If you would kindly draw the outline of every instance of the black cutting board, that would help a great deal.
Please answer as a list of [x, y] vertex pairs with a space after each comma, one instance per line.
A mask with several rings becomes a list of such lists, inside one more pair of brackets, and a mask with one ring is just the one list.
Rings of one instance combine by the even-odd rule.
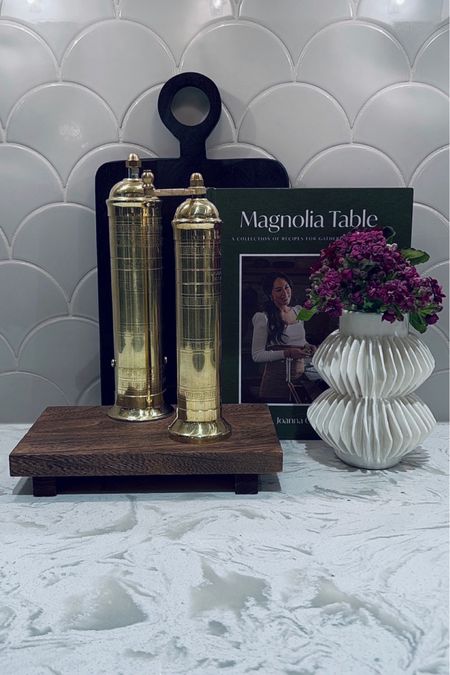
[[[170, 79], [161, 90], [158, 101], [158, 110], [162, 121], [180, 142], [180, 158], [142, 159], [142, 170], [149, 169], [154, 173], [156, 188], [187, 187], [191, 173], [200, 171], [207, 187], [231, 188], [266, 187], [289, 187], [289, 180], [286, 170], [278, 161], [264, 158], [236, 159], [207, 159], [205, 142], [217, 123], [221, 113], [221, 98], [218, 88], [212, 80], [199, 73], [182, 73]], [[114, 373], [111, 363], [114, 356], [109, 237], [106, 201], [113, 185], [126, 177], [125, 156], [123, 161], [108, 162], [98, 169], [95, 180], [97, 244], [101, 389], [102, 405], [114, 404]], [[163, 250], [163, 271], [162, 286], [163, 290], [162, 317], [163, 350], [166, 360], [167, 401], [176, 402], [176, 353], [174, 252], [171, 222], [176, 208], [183, 198], [162, 198]], [[184, 125], [177, 120], [172, 111], [173, 99], [178, 92], [188, 87], [192, 87], [204, 93], [209, 101], [209, 112], [202, 122], [194, 126]]]

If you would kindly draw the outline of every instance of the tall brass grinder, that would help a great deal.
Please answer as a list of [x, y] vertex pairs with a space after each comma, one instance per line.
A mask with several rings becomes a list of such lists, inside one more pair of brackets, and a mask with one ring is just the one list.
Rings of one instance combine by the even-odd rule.
[[137, 155], [131, 153], [127, 161], [128, 177], [113, 186], [107, 201], [109, 225], [113, 316], [115, 384], [115, 404], [108, 413], [111, 418], [127, 421], [148, 421], [169, 415], [172, 409], [164, 402], [163, 365], [161, 342], [161, 275], [162, 269], [160, 201], [156, 195], [151, 181], [145, 181], [138, 176], [141, 162]]
[[[197, 443], [226, 438], [231, 434], [231, 427], [221, 416], [220, 387], [221, 334], [221, 282], [220, 219], [216, 207], [203, 196], [191, 196], [177, 208], [172, 224], [175, 244], [177, 333], [177, 416], [169, 428], [169, 436], [180, 441]], [[197, 172], [191, 175], [190, 187], [204, 188], [202, 176]]]
[[139, 176], [140, 161], [137, 155], [131, 153], [127, 161], [128, 177], [113, 187], [107, 200], [109, 220], [114, 336], [115, 404], [108, 413], [112, 418], [131, 422], [157, 419], [170, 414], [172, 408], [165, 403], [161, 329], [161, 278], [162, 266], [161, 197], [179, 195], [189, 197], [177, 209], [173, 223], [175, 246], [176, 284], [178, 407], [177, 416], [169, 428], [169, 435], [176, 440], [196, 443], [229, 437], [231, 428], [221, 415], [220, 392], [220, 219], [216, 208], [205, 196], [206, 192], [201, 174], [192, 174], [189, 188], [155, 189], [151, 171], [145, 171]]

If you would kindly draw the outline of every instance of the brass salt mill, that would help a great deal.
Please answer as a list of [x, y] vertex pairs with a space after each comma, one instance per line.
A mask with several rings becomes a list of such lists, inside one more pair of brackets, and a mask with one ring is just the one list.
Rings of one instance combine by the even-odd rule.
[[113, 186], [107, 201], [109, 225], [113, 312], [115, 387], [115, 404], [107, 414], [114, 419], [135, 422], [149, 421], [169, 415], [173, 409], [164, 401], [164, 385], [161, 328], [161, 285], [162, 257], [160, 201], [155, 192], [151, 171], [139, 178], [140, 158], [131, 153], [127, 161], [128, 177]]
[[190, 182], [190, 190], [197, 188], [197, 194], [190, 197], [179, 206], [172, 221], [175, 247], [176, 281], [177, 349], [177, 416], [169, 427], [169, 436], [175, 440], [193, 443], [202, 443], [227, 438], [231, 433], [231, 427], [222, 416], [220, 396], [221, 326], [221, 288], [220, 219], [216, 207], [204, 196], [205, 190], [201, 174], [193, 173]]

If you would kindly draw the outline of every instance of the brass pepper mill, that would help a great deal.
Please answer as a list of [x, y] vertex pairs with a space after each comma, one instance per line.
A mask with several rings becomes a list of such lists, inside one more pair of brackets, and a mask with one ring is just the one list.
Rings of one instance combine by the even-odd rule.
[[222, 418], [220, 395], [221, 326], [221, 296], [220, 219], [216, 207], [201, 194], [204, 186], [201, 174], [195, 173], [191, 175], [190, 188], [198, 193], [186, 200], [177, 209], [173, 221], [176, 269], [176, 284], [178, 404], [176, 417], [169, 427], [169, 436], [178, 441], [198, 443], [224, 439], [231, 434], [231, 426]]
[[140, 158], [131, 153], [127, 161], [128, 177], [113, 187], [107, 200], [109, 223], [113, 312], [115, 386], [115, 405], [107, 412], [111, 418], [132, 422], [153, 420], [169, 415], [172, 409], [164, 402], [163, 363], [161, 344], [161, 273], [162, 269], [160, 201], [155, 192], [152, 172], [145, 172], [139, 178]]

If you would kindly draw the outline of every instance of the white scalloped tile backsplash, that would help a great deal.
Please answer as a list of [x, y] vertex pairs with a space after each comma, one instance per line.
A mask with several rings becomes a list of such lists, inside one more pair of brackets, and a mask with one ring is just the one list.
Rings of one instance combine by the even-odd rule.
[[[294, 187], [411, 186], [415, 189], [413, 243], [432, 253], [426, 268], [448, 288], [449, 185], [448, 120], [448, 3], [444, 0], [266, 0], [39, 0], [3, 0], [0, 4], [0, 364], [0, 422], [33, 421], [47, 404], [96, 404], [100, 401], [98, 345], [94, 175], [104, 162], [125, 158], [131, 150], [146, 156], [177, 156], [179, 145], [159, 120], [156, 103], [162, 84], [175, 73], [196, 69], [215, 80], [222, 94], [222, 118], [208, 141], [209, 157], [273, 157], [285, 164]], [[448, 418], [448, 303], [441, 319], [424, 337], [436, 359], [436, 371], [419, 391], [439, 419]]]

